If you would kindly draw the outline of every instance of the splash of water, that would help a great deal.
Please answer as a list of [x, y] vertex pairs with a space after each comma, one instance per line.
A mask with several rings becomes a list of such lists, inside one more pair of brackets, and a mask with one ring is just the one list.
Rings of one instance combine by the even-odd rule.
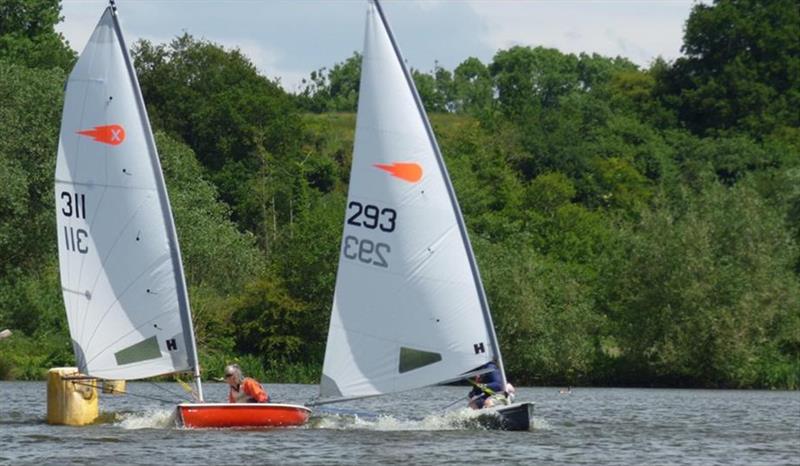
[[[328, 414], [319, 415], [312, 418], [308, 428], [345, 430], [349, 429], [383, 431], [434, 431], [457, 430], [487, 430], [486, 423], [484, 418], [487, 413], [464, 408], [443, 413], [432, 414], [420, 419], [414, 419], [402, 418], [389, 415], [380, 415], [364, 417], [358, 415]], [[545, 420], [534, 418], [534, 429], [548, 429], [549, 427]]]
[[552, 426], [544, 418], [532, 417], [532, 429], [535, 430], [552, 430]]
[[154, 409], [143, 412], [119, 413], [116, 417], [116, 424], [125, 429], [162, 429], [175, 427], [176, 423], [176, 411], [167, 409]]

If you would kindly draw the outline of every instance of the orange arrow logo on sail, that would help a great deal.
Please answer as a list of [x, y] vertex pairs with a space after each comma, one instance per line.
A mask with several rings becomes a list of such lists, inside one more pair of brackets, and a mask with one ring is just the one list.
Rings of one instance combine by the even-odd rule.
[[77, 131], [78, 134], [89, 137], [92, 137], [95, 141], [115, 146], [121, 144], [125, 138], [125, 131], [122, 126], [114, 124], [114, 125], [95, 126], [93, 129], [87, 130]]
[[411, 183], [416, 183], [422, 178], [423, 170], [419, 164], [415, 163], [393, 163], [391, 164], [374, 164], [374, 166], [389, 173], [393, 176]]

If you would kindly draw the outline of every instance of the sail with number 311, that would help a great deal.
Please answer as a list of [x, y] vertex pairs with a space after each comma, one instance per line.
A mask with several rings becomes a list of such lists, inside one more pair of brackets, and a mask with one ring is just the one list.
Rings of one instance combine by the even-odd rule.
[[170, 373], [194, 370], [197, 365], [190, 313], [177, 239], [156, 148], [136, 78], [114, 9], [107, 7], [68, 79], [59, 141], [55, 185], [55, 195], [60, 271], [64, 302], [78, 368], [83, 373], [102, 378], [135, 379]]

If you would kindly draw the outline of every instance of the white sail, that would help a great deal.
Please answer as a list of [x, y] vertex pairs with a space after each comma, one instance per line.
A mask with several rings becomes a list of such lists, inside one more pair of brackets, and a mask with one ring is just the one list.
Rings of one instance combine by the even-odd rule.
[[460, 379], [489, 361], [499, 359], [493, 328], [458, 206], [428, 122], [378, 5], [370, 4], [368, 9], [355, 140], [345, 222], [320, 392], [323, 397], [351, 398], [402, 391]]
[[55, 194], [60, 271], [64, 300], [77, 363], [81, 372], [101, 378], [134, 379], [196, 369], [196, 353], [178, 245], [159, 162], [137, 81], [114, 10], [110, 6], [105, 11], [67, 81], [57, 160]]

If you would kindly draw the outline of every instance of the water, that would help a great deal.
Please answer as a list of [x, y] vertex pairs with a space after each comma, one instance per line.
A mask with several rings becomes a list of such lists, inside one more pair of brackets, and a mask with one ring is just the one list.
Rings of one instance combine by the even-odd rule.
[[[478, 464], [704, 465], [800, 465], [800, 392], [626, 389], [575, 389], [569, 394], [560, 394], [557, 388], [518, 388], [518, 399], [537, 402], [534, 429], [529, 432], [484, 431], [473, 425], [469, 411], [457, 409], [443, 413], [441, 409], [467, 393], [468, 387], [442, 387], [336, 406], [315, 414], [308, 426], [302, 428], [243, 431], [217, 430], [187, 430], [174, 427], [174, 406], [147, 398], [103, 395], [99, 403], [104, 423], [83, 427], [50, 426], [45, 423], [47, 385], [43, 382], [0, 382], [0, 464], [186, 465], [207, 464], [443, 464]], [[269, 384], [269, 389], [274, 400], [302, 403], [314, 397], [317, 386]], [[178, 384], [128, 383], [130, 393], [177, 400], [162, 388], [181, 394]], [[208, 384], [204, 386], [208, 400], [223, 401], [227, 390], [224, 384]]]

